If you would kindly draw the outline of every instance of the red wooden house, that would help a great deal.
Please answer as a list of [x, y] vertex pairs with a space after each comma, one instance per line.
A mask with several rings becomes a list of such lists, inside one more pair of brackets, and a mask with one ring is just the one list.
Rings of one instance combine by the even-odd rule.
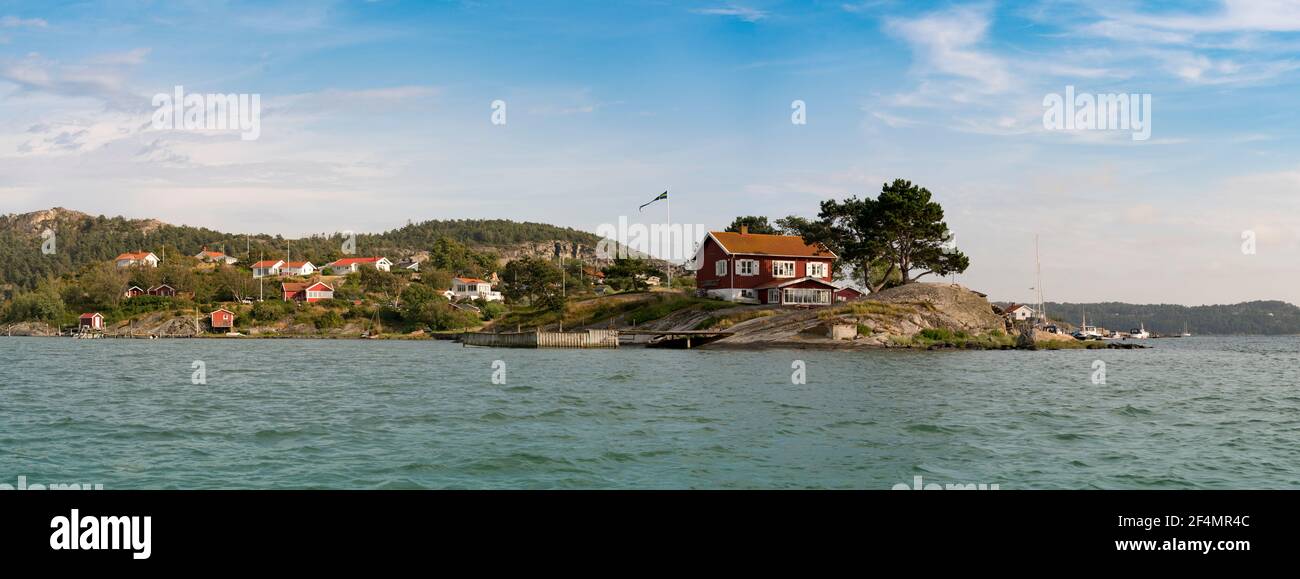
[[296, 301], [315, 302], [324, 300], [333, 299], [333, 288], [325, 283], [317, 281], [310, 283], [282, 283], [282, 291], [284, 301]]
[[836, 255], [824, 246], [807, 244], [800, 236], [752, 234], [743, 226], [740, 232], [708, 232], [694, 260], [701, 267], [696, 273], [697, 288], [702, 294], [730, 301], [755, 304], [809, 305], [831, 305], [834, 301], [834, 293], [838, 288], [831, 283]]
[[158, 286], [152, 287], [147, 290], [147, 295], [167, 297], [175, 297], [177, 294], [176, 290], [172, 287], [166, 284], [163, 284]]
[[235, 314], [232, 312], [223, 308], [210, 313], [210, 324], [213, 330], [224, 329], [229, 330], [233, 329], [234, 325]]
[[133, 285], [124, 292], [124, 297], [129, 298], [138, 297], [146, 294], [145, 290], [139, 287]]
[[835, 298], [837, 302], [853, 301], [861, 299], [867, 295], [865, 292], [852, 287], [845, 287], [835, 291]]
[[96, 313], [86, 313], [79, 317], [78, 327], [80, 331], [102, 331], [104, 328], [104, 318], [102, 314]]

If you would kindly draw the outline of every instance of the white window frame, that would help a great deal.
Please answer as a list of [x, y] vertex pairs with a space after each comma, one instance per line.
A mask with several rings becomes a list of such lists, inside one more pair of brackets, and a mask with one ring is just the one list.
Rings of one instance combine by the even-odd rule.
[[720, 277], [728, 275], [728, 264], [727, 260], [718, 260], [715, 264], [715, 275]]
[[737, 260], [736, 273], [737, 275], [746, 276], [755, 276], [759, 274], [760, 263], [758, 260], [748, 259]]
[[[821, 278], [827, 277], [829, 268], [828, 269], [828, 264], [821, 262], [809, 262], [806, 264], [807, 270], [807, 276]], [[814, 268], [817, 268], [817, 273], [814, 273]]]
[[767, 302], [770, 304], [777, 304], [781, 303], [781, 290], [778, 288], [772, 288], [768, 290], [768, 295]]
[[[794, 278], [797, 270], [796, 263], [795, 261], [780, 261], [774, 260], [772, 263], [772, 276], [775, 278]], [[785, 266], [787, 263], [789, 267], [789, 274], [784, 274], [778, 273], [778, 266]]]
[[825, 305], [831, 303], [829, 299], [830, 290], [806, 288], [785, 288], [783, 291], [783, 303], [792, 304], [819, 305]]

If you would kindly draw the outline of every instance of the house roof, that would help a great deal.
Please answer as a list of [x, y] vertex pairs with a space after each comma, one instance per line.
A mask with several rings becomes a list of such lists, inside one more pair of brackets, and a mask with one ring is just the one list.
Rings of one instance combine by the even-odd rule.
[[854, 287], [843, 287], [836, 291], [841, 292], [853, 292], [862, 295], [866, 295], [866, 293], [859, 289]]
[[79, 316], [79, 319], [90, 319], [96, 317], [102, 317], [102, 314], [96, 313], [86, 313]]
[[210, 316], [220, 312], [225, 312], [232, 315], [236, 315], [232, 312], [228, 310], [223, 308], [220, 308], [211, 312], [210, 311]]
[[128, 260], [126, 259], [135, 260], [142, 260], [153, 254], [150, 252], [128, 252], [121, 254], [115, 258], [115, 261]]
[[382, 260], [387, 260], [383, 257], [360, 257], [358, 258], [344, 258], [328, 264], [330, 266], [346, 266], [354, 264], [363, 264], [376, 263]]
[[711, 231], [709, 235], [729, 254], [745, 254], [790, 257], [809, 257], [832, 258], [838, 257], [822, 244], [810, 245], [798, 236], [760, 234]]
[[458, 281], [464, 283], [490, 283], [485, 280], [474, 278], [457, 277], [452, 281]]
[[223, 252], [215, 251], [203, 251], [199, 253], [199, 256], [216, 258], [223, 257], [227, 257]]
[[840, 289], [833, 284], [820, 278], [805, 276], [806, 277], [783, 280], [777, 280], [760, 285], [753, 289], [766, 289], [779, 288], [807, 281], [812, 281], [836, 290]]
[[1027, 309], [1032, 310], [1027, 306], [1020, 304], [1013, 304], [1004, 310], [1004, 313], [1012, 313], [1017, 311], [1021, 309]]
[[174, 287], [167, 284], [161, 284], [161, 285], [150, 287], [148, 291], [151, 291], [164, 288], [165, 287], [169, 289], [175, 289]]
[[316, 282], [300, 282], [302, 283], [288, 282], [282, 283], [282, 291], [288, 292], [291, 291], [295, 292], [311, 290], [317, 286], [323, 286], [333, 292], [333, 288], [327, 284], [318, 281]]
[[308, 261], [303, 261], [301, 262], [283, 262], [284, 267], [293, 268], [301, 268], [311, 263]]
[[255, 263], [251, 266], [254, 268], [267, 268], [274, 267], [284, 264], [283, 260], [264, 260]]

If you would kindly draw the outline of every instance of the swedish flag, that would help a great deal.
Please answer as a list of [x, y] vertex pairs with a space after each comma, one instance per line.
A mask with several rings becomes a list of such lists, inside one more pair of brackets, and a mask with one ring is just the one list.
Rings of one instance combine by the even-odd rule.
[[664, 200], [668, 199], [668, 192], [666, 191], [656, 197], [649, 202], [640, 206], [638, 209], [639, 212], [643, 210], [644, 207], [649, 205], [655, 202], [660, 200]]

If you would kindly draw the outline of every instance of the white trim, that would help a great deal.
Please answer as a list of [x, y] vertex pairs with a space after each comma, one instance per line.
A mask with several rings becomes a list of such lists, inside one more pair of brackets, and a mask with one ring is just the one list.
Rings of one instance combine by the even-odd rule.
[[[771, 262], [772, 266], [772, 278], [779, 278], [783, 279], [796, 277], [797, 267], [797, 261], [783, 260], [774, 260]], [[778, 274], [778, 265], [783, 265], [785, 264], [789, 264], [789, 273], [786, 275]]]
[[727, 276], [729, 272], [728, 261], [724, 259], [715, 261], [715, 276], [721, 277], [723, 276]]
[[[822, 262], [810, 261], [806, 263], [806, 275], [809, 277], [823, 278], [829, 276], [829, 264]], [[814, 274], [812, 269], [815, 266], [821, 270], [818, 274]]]
[[[741, 259], [737, 261], [737, 275], [746, 276], [755, 276], [759, 274], [761, 263], [759, 260], [753, 259]], [[749, 265], [748, 271], [747, 273], [745, 265]]]

